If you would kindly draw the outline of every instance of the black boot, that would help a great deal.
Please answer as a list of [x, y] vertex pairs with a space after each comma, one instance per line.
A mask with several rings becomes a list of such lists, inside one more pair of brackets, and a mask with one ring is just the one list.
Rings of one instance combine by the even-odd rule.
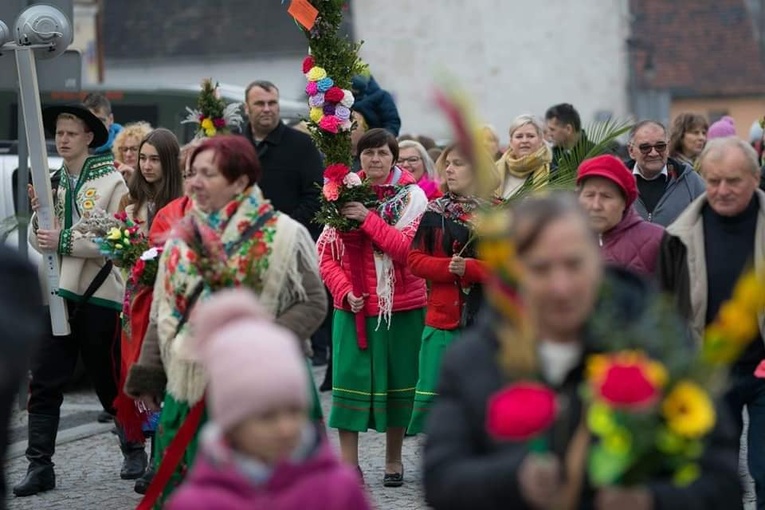
[[135, 442], [127, 442], [124, 435], [124, 432], [121, 427], [117, 426], [117, 432], [120, 442], [120, 448], [124, 457], [120, 472], [120, 478], [124, 480], [134, 480], [140, 478], [144, 473], [147, 467], [148, 462], [144, 444]]
[[26, 451], [26, 456], [29, 461], [28, 471], [23, 481], [13, 488], [14, 495], [20, 497], [30, 496], [55, 488], [55, 476], [52, 459], [55, 449], [55, 444], [60, 417], [37, 414], [28, 414], [28, 447]]
[[327, 368], [326, 370], [324, 379], [319, 389], [320, 392], [324, 392], [331, 391], [332, 387], [332, 370], [333, 360], [331, 355], [328, 360]]
[[151, 433], [151, 454], [148, 467], [142, 476], [136, 480], [134, 487], [134, 491], [139, 494], [145, 494], [155, 475], [154, 462], [154, 443], [155, 433]]

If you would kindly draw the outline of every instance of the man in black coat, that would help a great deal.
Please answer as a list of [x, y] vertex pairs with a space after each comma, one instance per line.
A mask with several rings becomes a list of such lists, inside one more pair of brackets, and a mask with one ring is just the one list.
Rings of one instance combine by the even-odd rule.
[[[305, 226], [316, 241], [323, 227], [313, 220], [320, 207], [319, 191], [323, 181], [323, 158], [309, 136], [287, 126], [280, 119], [279, 90], [273, 83], [266, 81], [254, 81], [245, 90], [245, 109], [248, 119], [242, 133], [255, 146], [262, 168], [262, 175], [258, 185], [277, 210], [288, 215]], [[312, 339], [315, 364], [326, 364], [331, 336], [331, 306], [328, 318]]]
[[242, 133], [255, 146], [262, 168], [262, 175], [258, 185], [277, 210], [288, 215], [305, 226], [316, 240], [321, 231], [321, 226], [312, 220], [320, 207], [319, 196], [320, 186], [323, 182], [323, 162], [322, 157], [309, 136], [287, 126], [281, 121], [279, 103], [279, 90], [273, 83], [266, 81], [255, 81], [248, 86], [245, 93], [245, 109], [248, 119]]
[[8, 436], [8, 425], [22, 378], [27, 372], [27, 367], [33, 350], [45, 332], [44, 323], [45, 318], [40, 315], [42, 298], [36, 270], [15, 252], [0, 244], [0, 509], [5, 509], [6, 491], [4, 475], [4, 468]]

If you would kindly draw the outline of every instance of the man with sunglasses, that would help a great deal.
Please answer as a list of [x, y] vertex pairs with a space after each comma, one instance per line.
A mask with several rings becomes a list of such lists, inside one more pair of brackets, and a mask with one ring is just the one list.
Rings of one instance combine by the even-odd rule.
[[686, 208], [693, 201], [705, 191], [704, 181], [689, 165], [668, 157], [668, 140], [666, 128], [659, 121], [645, 120], [636, 124], [630, 132], [628, 148], [631, 159], [626, 163], [636, 177], [639, 196], [634, 206], [640, 215], [646, 220], [665, 227], [671, 224]]

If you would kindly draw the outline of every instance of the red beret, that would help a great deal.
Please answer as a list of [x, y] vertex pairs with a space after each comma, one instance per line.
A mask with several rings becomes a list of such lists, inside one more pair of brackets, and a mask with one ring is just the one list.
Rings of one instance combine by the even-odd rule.
[[607, 179], [615, 183], [622, 191], [626, 199], [628, 208], [634, 203], [638, 195], [637, 187], [635, 178], [623, 162], [613, 155], [601, 155], [584, 161], [579, 165], [577, 176], [577, 185], [580, 185], [584, 179], [595, 176]]

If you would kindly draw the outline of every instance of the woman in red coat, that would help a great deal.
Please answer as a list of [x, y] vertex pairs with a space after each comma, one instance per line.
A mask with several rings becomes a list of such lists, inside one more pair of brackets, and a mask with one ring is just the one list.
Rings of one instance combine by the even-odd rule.
[[589, 215], [592, 227], [598, 234], [604, 260], [608, 263], [624, 267], [642, 275], [651, 276], [655, 273], [661, 241], [664, 231], [661, 226], [643, 220], [632, 206], [638, 194], [635, 178], [622, 161], [612, 155], [603, 155], [584, 161], [578, 169], [577, 184], [579, 188], [579, 201]]
[[419, 358], [419, 376], [415, 392], [414, 408], [408, 431], [409, 435], [423, 431], [428, 412], [435, 397], [442, 354], [451, 343], [461, 328], [471, 324], [481, 300], [480, 285], [486, 274], [484, 264], [475, 258], [475, 244], [472, 239], [474, 215], [480, 207], [492, 205], [487, 201], [479, 199], [476, 195], [476, 179], [473, 169], [457, 148], [453, 145], [444, 150], [437, 163], [438, 172], [445, 177], [446, 194], [430, 203], [422, 218], [408, 257], [409, 268], [415, 276], [423, 277], [429, 284], [429, 296]]
[[333, 328], [333, 374], [332, 405], [329, 426], [338, 429], [343, 460], [352, 465], [358, 465], [358, 433], [371, 429], [386, 433], [386, 455], [383, 482], [386, 487], [397, 487], [403, 484], [402, 446], [406, 428], [410, 421], [418, 372], [418, 356], [427, 299], [425, 281], [412, 274], [407, 266], [407, 256], [421, 216], [427, 207], [427, 198], [411, 174], [394, 164], [398, 157], [398, 141], [387, 131], [379, 128], [367, 131], [358, 142], [357, 149], [362, 168], [360, 178], [369, 180], [381, 203], [371, 211], [359, 202], [346, 203], [340, 211], [345, 217], [360, 222], [360, 228], [350, 232], [337, 232], [327, 226], [318, 241], [321, 277], [332, 294], [334, 303]]

